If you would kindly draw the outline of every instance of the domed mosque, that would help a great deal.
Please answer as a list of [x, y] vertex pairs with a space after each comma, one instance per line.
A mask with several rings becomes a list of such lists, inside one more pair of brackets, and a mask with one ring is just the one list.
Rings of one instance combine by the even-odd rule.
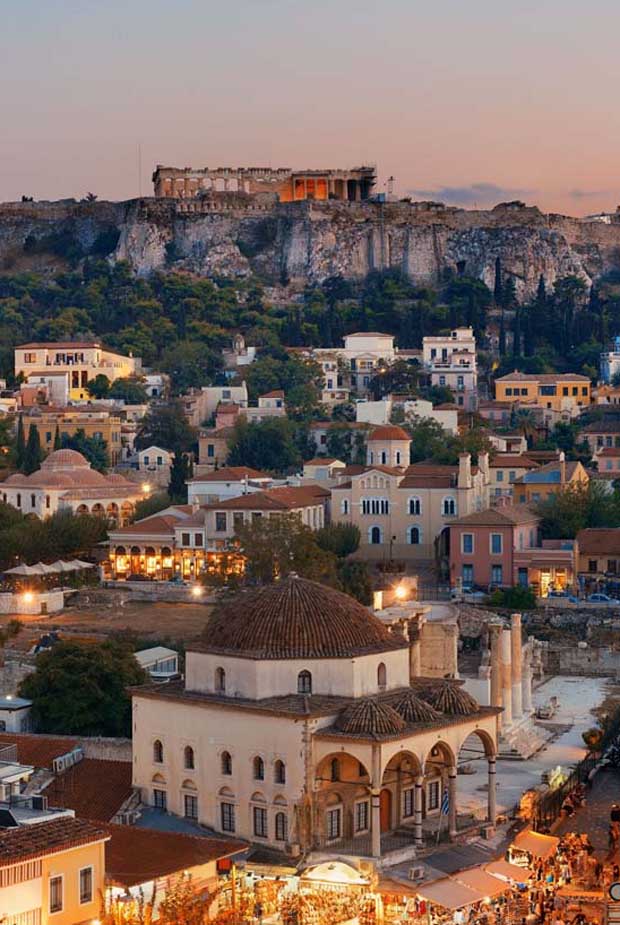
[[457, 762], [466, 739], [477, 735], [489, 767], [489, 820], [495, 820], [495, 765], [498, 707], [482, 707], [453, 680], [410, 678], [410, 642], [390, 629], [358, 601], [336, 590], [293, 575], [268, 586], [238, 594], [217, 604], [200, 639], [187, 647], [185, 680], [164, 685], [151, 685], [134, 690], [134, 782], [141, 790], [142, 802], [197, 821], [219, 833], [230, 834], [298, 856], [316, 850], [379, 857], [389, 849], [391, 832], [409, 831], [412, 845], [423, 846], [425, 828], [449, 805], [442, 824], [454, 838], [457, 822]]

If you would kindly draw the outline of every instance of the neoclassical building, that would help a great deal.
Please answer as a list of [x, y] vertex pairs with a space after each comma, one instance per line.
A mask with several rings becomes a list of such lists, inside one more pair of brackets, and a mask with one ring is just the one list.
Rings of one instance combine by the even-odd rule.
[[118, 474], [103, 474], [93, 469], [84, 456], [78, 452], [70, 449], [62, 449], [50, 453], [42, 463], [40, 469], [29, 475], [16, 473], [5, 480], [1, 487], [2, 500], [24, 513], [44, 518], [52, 515], [59, 510], [70, 510], [77, 514], [90, 513], [105, 516], [114, 523], [125, 524], [133, 513], [137, 502], [145, 497], [142, 487]]
[[137, 688], [133, 693], [133, 781], [145, 803], [197, 821], [211, 829], [299, 855], [315, 851], [341, 851], [380, 858], [395, 830], [410, 845], [423, 845], [426, 816], [438, 815], [448, 793], [450, 808], [443, 821], [453, 838], [457, 829], [457, 765], [465, 742], [468, 761], [473, 740], [488, 768], [488, 818], [494, 821], [498, 707], [482, 707], [454, 681], [411, 677], [415, 641], [393, 633], [369, 610], [345, 594], [294, 575], [257, 591], [246, 591], [217, 607], [200, 640], [187, 648], [185, 681]]

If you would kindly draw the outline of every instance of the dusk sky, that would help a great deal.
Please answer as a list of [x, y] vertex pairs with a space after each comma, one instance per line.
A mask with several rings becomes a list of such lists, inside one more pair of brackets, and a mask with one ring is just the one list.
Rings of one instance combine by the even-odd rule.
[[[578, 214], [615, 209], [620, 200], [620, 58], [617, 49], [620, 20], [619, 0], [457, 0], [235, 0], [227, 3], [220, 0], [21, 0], [4, 4], [0, 34], [0, 199], [78, 197], [91, 190], [102, 198], [121, 199], [152, 192], [150, 177], [154, 165], [332, 167], [377, 163], [381, 185], [393, 173], [397, 193], [473, 207], [519, 198], [548, 210]], [[143, 157], [139, 180], [138, 147]]]

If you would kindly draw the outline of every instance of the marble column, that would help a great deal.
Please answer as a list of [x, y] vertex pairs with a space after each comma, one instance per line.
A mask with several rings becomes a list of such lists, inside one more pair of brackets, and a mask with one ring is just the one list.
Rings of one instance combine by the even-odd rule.
[[495, 827], [497, 815], [496, 801], [497, 803], [496, 780], [496, 758], [493, 756], [488, 758], [488, 822]]
[[522, 710], [525, 715], [529, 716], [533, 712], [532, 695], [532, 673], [528, 653], [526, 656], [522, 672]]
[[371, 836], [372, 856], [376, 859], [381, 858], [381, 815], [380, 804], [381, 782], [381, 770], [380, 749], [377, 745], [373, 745], [372, 756], [371, 811]]
[[414, 784], [414, 843], [416, 847], [423, 847], [424, 841], [422, 827], [423, 801], [423, 792], [424, 776], [416, 776]]
[[521, 613], [513, 613], [511, 616], [511, 676], [512, 698], [512, 710], [513, 720], [517, 721], [521, 719], [523, 714], [522, 699], [522, 640], [521, 617]]
[[455, 841], [457, 833], [457, 806], [456, 802], [457, 788], [457, 767], [451, 766], [448, 772], [448, 789], [449, 797], [448, 826], [450, 839]]
[[511, 663], [511, 633], [510, 629], [503, 629], [501, 638], [502, 656], [502, 705], [504, 711], [502, 715], [502, 726], [504, 729], [508, 727], [512, 724], [512, 686]]
[[501, 706], [501, 641], [502, 625], [499, 623], [488, 623], [490, 659], [490, 705], [496, 707]]

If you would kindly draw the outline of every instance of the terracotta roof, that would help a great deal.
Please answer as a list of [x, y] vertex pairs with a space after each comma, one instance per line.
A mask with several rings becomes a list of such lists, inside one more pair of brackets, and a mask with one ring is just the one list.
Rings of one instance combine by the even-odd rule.
[[479, 703], [461, 687], [447, 681], [420, 692], [420, 696], [436, 710], [447, 715], [460, 715], [464, 716], [476, 714], [479, 710]]
[[539, 464], [525, 455], [513, 454], [497, 454], [489, 463], [490, 468], [502, 468], [506, 467], [523, 468], [536, 468]]
[[125, 526], [111, 529], [110, 536], [119, 537], [127, 536], [128, 537], [145, 534], [150, 535], [159, 535], [167, 537], [172, 537], [174, 533], [174, 527], [178, 524], [182, 524], [186, 522], [185, 518], [178, 518], [171, 515], [166, 515], [158, 514]]
[[119, 761], [84, 758], [68, 770], [58, 775], [45, 791], [51, 805], [73, 810], [78, 817], [109, 823], [132, 793], [132, 761]]
[[54, 759], [69, 753], [79, 746], [79, 739], [64, 738], [35, 734], [22, 734], [0, 733], [0, 747], [8, 745], [15, 745], [17, 749], [17, 758], [20, 763], [42, 769], [52, 769]]
[[389, 441], [393, 440], [404, 441], [411, 441], [411, 437], [402, 427], [395, 425], [384, 425], [373, 429], [369, 436], [369, 442], [374, 441]]
[[441, 719], [441, 714], [411, 689], [406, 689], [395, 694], [389, 702], [392, 707], [402, 718], [408, 724], [412, 724], [436, 722]]
[[101, 348], [101, 342], [87, 341], [83, 342], [79, 341], [60, 341], [58, 342], [29, 342], [25, 344], [18, 345], [15, 349], [42, 348], [54, 349], [71, 348]]
[[305, 462], [303, 466], [313, 466], [328, 465], [332, 464], [336, 462], [341, 462], [338, 459], [329, 457], [314, 457], [314, 458]]
[[459, 518], [452, 522], [451, 526], [460, 525], [472, 526], [476, 525], [485, 526], [510, 526], [522, 523], [537, 522], [540, 518], [524, 505], [515, 505], [502, 508], [490, 508], [486, 510], [472, 513]]
[[283, 390], [273, 390], [269, 392], [261, 394], [258, 398], [283, 398], [285, 394]]
[[586, 554], [615, 555], [620, 555], [620, 528], [588, 528], [579, 531], [576, 538], [580, 553]]
[[203, 506], [205, 510], [271, 510], [290, 511], [302, 507], [318, 504], [320, 499], [329, 497], [331, 492], [316, 485], [306, 485], [302, 486], [286, 486], [254, 492]]
[[369, 331], [371, 332], [358, 332], [352, 333], [345, 335], [346, 338], [357, 337], [377, 337], [388, 338], [393, 339], [393, 335], [382, 332]]
[[191, 482], [222, 482], [243, 481], [246, 477], [249, 479], [271, 479], [270, 475], [261, 471], [242, 466], [235, 467], [231, 466], [213, 470], [213, 471], [202, 476], [197, 476], [187, 481]]
[[107, 839], [108, 835], [104, 828], [95, 825], [85, 820], [63, 817], [31, 825], [23, 825], [13, 828], [3, 829], [0, 841], [0, 864], [12, 864], [36, 858]]
[[322, 658], [350, 658], [360, 655], [406, 648], [406, 641], [391, 635], [383, 623], [355, 599], [332, 588], [295, 576], [290, 576], [256, 591], [243, 592], [214, 610], [198, 645], [188, 645], [189, 651], [219, 652], [255, 659]]
[[558, 382], [585, 382], [590, 383], [590, 377], [577, 374], [567, 373], [537, 374], [525, 374], [515, 370], [514, 372], [506, 375], [497, 379], [496, 382], [508, 382], [512, 381], [529, 382], [553, 383]]
[[585, 425], [580, 428], [580, 433], [607, 434], [616, 434], [620, 433], [620, 418], [610, 418], [612, 417], [594, 421]]
[[607, 447], [596, 453], [596, 457], [610, 457], [615, 458], [620, 456], [620, 447]]
[[371, 697], [360, 699], [341, 713], [335, 723], [336, 728], [342, 732], [354, 735], [363, 734], [373, 736], [380, 736], [397, 734], [405, 729], [406, 723], [396, 710], [388, 704]]
[[132, 826], [108, 825], [107, 829], [111, 837], [106, 846], [106, 877], [116, 885], [128, 888], [185, 870], [237, 854], [247, 849], [247, 844], [238, 840], [188, 835]]
[[47, 456], [41, 464], [41, 469], [73, 468], [77, 467], [90, 468], [90, 464], [83, 454], [71, 449], [66, 448], [54, 451]]

